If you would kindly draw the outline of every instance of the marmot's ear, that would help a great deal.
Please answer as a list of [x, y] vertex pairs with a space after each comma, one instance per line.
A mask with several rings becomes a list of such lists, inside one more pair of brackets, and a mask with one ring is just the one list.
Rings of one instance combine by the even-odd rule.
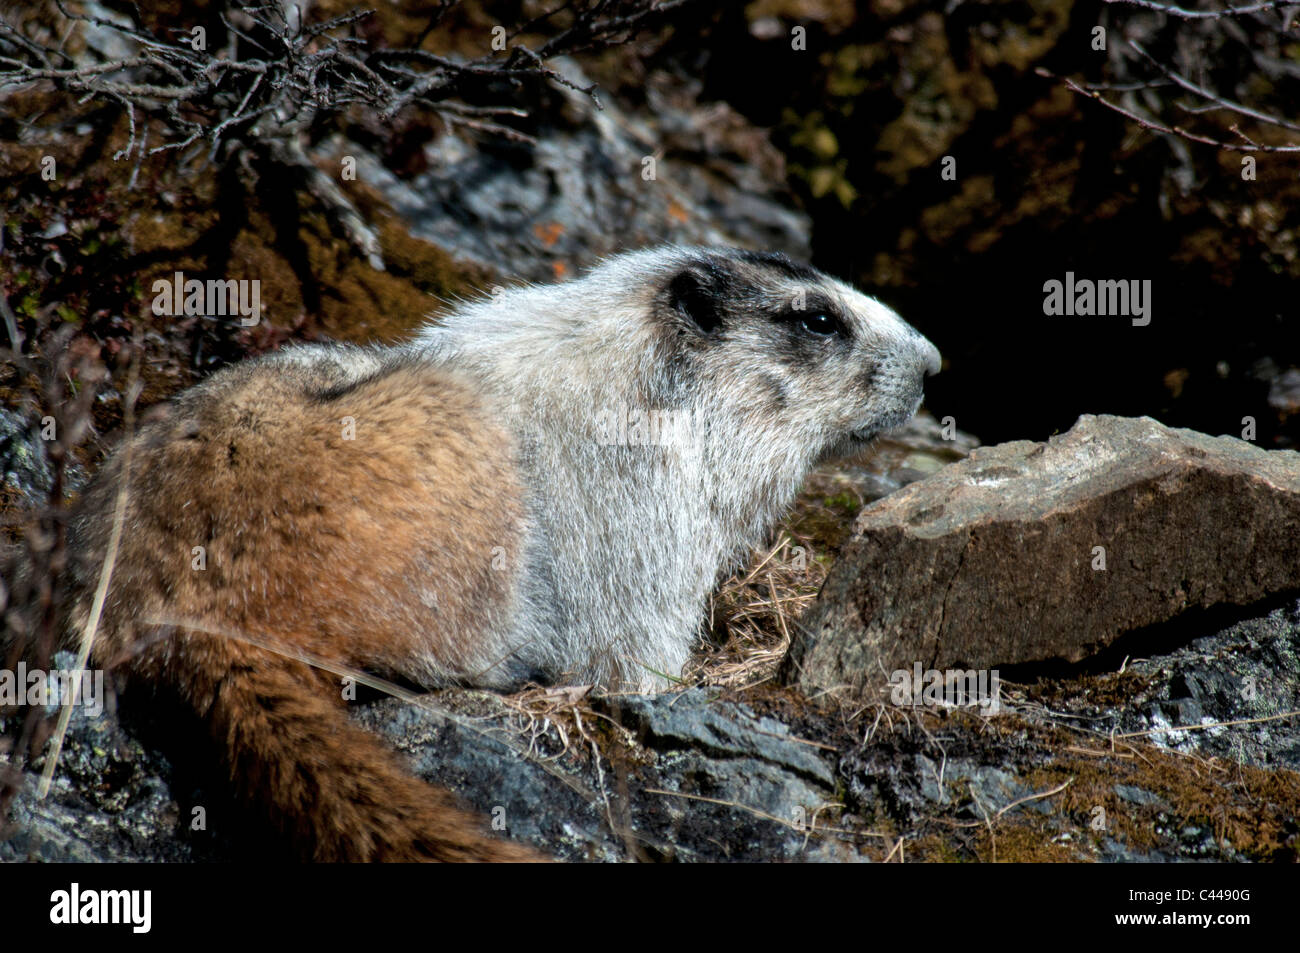
[[712, 334], [722, 325], [723, 276], [715, 269], [702, 269], [688, 266], [675, 275], [669, 284], [668, 293], [670, 306], [675, 312], [698, 328], [702, 333]]

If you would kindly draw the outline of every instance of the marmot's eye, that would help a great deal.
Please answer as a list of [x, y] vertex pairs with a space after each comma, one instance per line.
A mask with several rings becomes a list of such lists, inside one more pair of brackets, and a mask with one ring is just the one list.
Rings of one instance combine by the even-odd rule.
[[827, 335], [836, 333], [839, 329], [839, 324], [836, 319], [824, 313], [816, 313], [800, 318], [800, 328], [807, 332], [818, 335]]

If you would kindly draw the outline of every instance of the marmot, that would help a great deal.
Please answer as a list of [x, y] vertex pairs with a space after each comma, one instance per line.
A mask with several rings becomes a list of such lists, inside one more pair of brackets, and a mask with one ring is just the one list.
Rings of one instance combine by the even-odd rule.
[[433, 687], [457, 684], [504, 689], [563, 680], [653, 689], [681, 670], [700, 628], [711, 587], [771, 529], [817, 461], [862, 448], [876, 433], [908, 420], [921, 403], [923, 377], [940, 369], [937, 349], [884, 305], [780, 254], [693, 247], [662, 247], [610, 258], [576, 281], [515, 289], [460, 307], [400, 348], [302, 345], [221, 370], [172, 401], [109, 458], [78, 501], [69, 529], [73, 596], [64, 621], [73, 644], [87, 622], [112, 529], [115, 500], [130, 460], [125, 522], [92, 658], [178, 691], [211, 726], [241, 795], [264, 806], [305, 858], [321, 860], [514, 859], [530, 856], [522, 847], [487, 838], [449, 796], [410, 776], [378, 740], [348, 722], [337, 676], [295, 659], [294, 653]]

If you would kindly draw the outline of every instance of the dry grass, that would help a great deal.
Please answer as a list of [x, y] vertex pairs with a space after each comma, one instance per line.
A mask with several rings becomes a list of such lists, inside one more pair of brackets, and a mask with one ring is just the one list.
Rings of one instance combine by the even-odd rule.
[[711, 597], [708, 622], [712, 637], [698, 650], [682, 675], [689, 684], [739, 688], [751, 687], [772, 678], [787, 651], [798, 620], [814, 600], [828, 572], [829, 558], [818, 558], [812, 539], [782, 528], [772, 546], [756, 553], [749, 565], [726, 580]]

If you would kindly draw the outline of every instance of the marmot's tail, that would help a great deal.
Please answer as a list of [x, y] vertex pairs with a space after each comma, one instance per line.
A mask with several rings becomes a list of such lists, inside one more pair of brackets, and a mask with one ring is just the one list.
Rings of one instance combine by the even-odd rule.
[[[239, 796], [264, 810], [306, 861], [534, 861], [542, 859], [528, 848], [482, 834], [481, 821], [453, 804], [451, 795], [411, 776], [375, 736], [349, 722], [339, 695], [339, 682], [302, 663], [246, 646], [233, 647], [228, 643], [215, 647], [217, 655], [241, 654], [204, 693], [202, 684], [191, 685], [210, 697], [206, 720], [226, 754]], [[190, 656], [214, 636], [190, 634], [185, 654]]]
[[[372, 665], [400, 671], [430, 657], [449, 669], [509, 606], [512, 575], [492, 569], [493, 546], [513, 553], [523, 532], [524, 495], [513, 470], [510, 441], [468, 386], [447, 372], [418, 360], [348, 385], [344, 358], [320, 358], [320, 367], [271, 359], [227, 367], [157, 412], [106, 462], [82, 493], [68, 527], [70, 587], [63, 630], [71, 639], [88, 630], [105, 566], [112, 574], [95, 632], [94, 657], [103, 667], [122, 666], [145, 683], [175, 689], [208, 724], [227, 759], [239, 795], [268, 814], [307, 860], [523, 860], [526, 849], [490, 839], [450, 796], [412, 777], [380, 740], [349, 722], [338, 679], [304, 662], [319, 656], [357, 669]], [[357, 441], [341, 434], [340, 421], [365, 408], [366, 437]], [[265, 647], [227, 632], [267, 641]]]

